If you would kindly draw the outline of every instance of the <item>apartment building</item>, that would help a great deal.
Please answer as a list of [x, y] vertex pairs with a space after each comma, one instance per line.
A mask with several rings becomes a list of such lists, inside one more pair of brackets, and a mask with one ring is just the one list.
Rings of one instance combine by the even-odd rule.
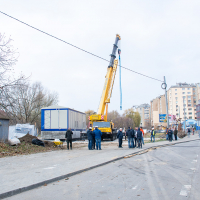
[[139, 112], [141, 119], [141, 126], [145, 127], [149, 127], [150, 125], [150, 105], [148, 104], [141, 104], [141, 105], [136, 107], [136, 111]]
[[166, 114], [166, 108], [165, 95], [160, 95], [162, 96], [159, 96], [154, 99], [150, 102], [150, 118], [151, 126], [157, 127], [158, 126], [166, 126], [167, 124], [168, 123], [163, 123], [159, 122], [159, 114]]
[[178, 83], [175, 85], [170, 87], [168, 91], [167, 90], [168, 102], [168, 108], [169, 114], [174, 115], [176, 115], [176, 118], [181, 118], [182, 120], [189, 119], [195, 119], [196, 117], [196, 106], [197, 90], [197, 86], [196, 84]]

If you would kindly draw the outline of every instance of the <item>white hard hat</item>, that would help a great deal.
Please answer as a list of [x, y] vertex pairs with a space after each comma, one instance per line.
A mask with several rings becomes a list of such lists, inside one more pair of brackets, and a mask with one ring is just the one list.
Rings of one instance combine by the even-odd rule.
[[89, 127], [89, 129], [92, 129], [92, 127]]
[[95, 128], [98, 128], [98, 126], [95, 126]]

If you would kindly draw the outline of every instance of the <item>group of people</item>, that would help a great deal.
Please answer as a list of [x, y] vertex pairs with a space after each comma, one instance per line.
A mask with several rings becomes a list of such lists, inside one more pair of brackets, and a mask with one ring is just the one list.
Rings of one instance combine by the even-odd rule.
[[[94, 130], [95, 131], [92, 131], [92, 127], [89, 127], [89, 130], [87, 131], [88, 143], [88, 149], [91, 150], [95, 149], [95, 145], [96, 143], [96, 148], [97, 150], [101, 150], [101, 139], [102, 133], [98, 128], [98, 126], [96, 126]], [[69, 151], [69, 145], [71, 150], [72, 150], [72, 139], [73, 131], [72, 133], [71, 128], [69, 128], [66, 132], [65, 136], [67, 144], [67, 148]]]
[[170, 126], [169, 130], [167, 127], [166, 132], [166, 140], [169, 140], [169, 142], [172, 142], [173, 138], [173, 134], [176, 141], [177, 140], [177, 136], [178, 132], [176, 127], [173, 131], [171, 127]]
[[[137, 128], [136, 127], [134, 131], [131, 127], [128, 127], [127, 132], [126, 130], [125, 137], [129, 138], [128, 139], [128, 146], [129, 148], [133, 148], [137, 147], [138, 148], [142, 148], [142, 144], [144, 144], [144, 132], [142, 128], [143, 127]], [[117, 134], [117, 137], [119, 141], [119, 148], [124, 148], [122, 147], [122, 143], [123, 135], [122, 128], [120, 128]]]
[[[128, 127], [127, 131], [125, 133], [125, 139], [127, 136], [128, 140], [128, 147], [131, 148], [142, 148], [142, 143], [144, 146], [144, 132], [142, 128], [143, 127], [138, 128], [136, 127], [134, 131], [131, 127]], [[91, 150], [95, 149], [95, 145], [96, 143], [96, 148], [97, 150], [101, 150], [101, 143], [102, 133], [98, 128], [96, 125], [94, 131], [92, 131], [92, 127], [89, 127], [89, 130], [87, 131], [88, 143], [88, 149]], [[169, 130], [167, 127], [166, 132], [166, 140], [169, 140], [169, 142], [172, 142], [174, 135], [174, 139], [177, 140], [177, 137], [178, 131], [176, 127], [173, 130], [170, 126]], [[67, 144], [67, 148], [69, 151], [69, 145], [71, 150], [72, 148], [72, 137], [73, 131], [72, 133], [71, 128], [69, 128], [66, 132], [65, 136]], [[122, 147], [123, 135], [122, 128], [120, 128], [117, 134], [117, 136], [119, 143], [119, 148], [124, 148]], [[153, 127], [151, 133], [151, 142], [155, 142], [155, 138], [156, 132]], [[188, 128], [187, 131], [188, 137], [189, 137], [191, 132], [190, 128]], [[194, 128], [192, 128], [193, 136], [194, 134]]]
[[92, 131], [92, 127], [89, 127], [89, 130], [87, 131], [88, 143], [88, 149], [91, 150], [95, 149], [95, 142], [96, 144], [96, 150], [101, 150], [101, 140], [102, 132], [98, 129], [98, 125], [97, 127], [96, 125], [94, 131]]

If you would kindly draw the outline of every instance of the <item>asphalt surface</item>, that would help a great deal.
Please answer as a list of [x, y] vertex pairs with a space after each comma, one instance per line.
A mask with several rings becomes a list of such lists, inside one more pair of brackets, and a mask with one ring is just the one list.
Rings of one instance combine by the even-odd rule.
[[199, 165], [200, 161], [199, 157], [200, 155], [200, 140], [177, 144], [170, 146], [158, 148], [154, 150], [151, 150], [144, 154], [137, 155], [114, 162], [71, 177], [65, 181], [65, 179], [13, 196], [5, 199], [13, 200], [34, 199], [71, 199], [69, 200], [78, 199], [99, 199], [103, 200], [108, 199], [132, 199], [150, 199], [154, 200], [167, 199], [173, 200], [186, 199], [200, 199], [199, 183], [200, 183]]

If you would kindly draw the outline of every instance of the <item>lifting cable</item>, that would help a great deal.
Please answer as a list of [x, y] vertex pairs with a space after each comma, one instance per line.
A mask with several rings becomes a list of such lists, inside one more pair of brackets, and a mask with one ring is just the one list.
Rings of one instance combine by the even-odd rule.
[[120, 110], [122, 110], [122, 92], [121, 79], [121, 57], [120, 59], [121, 50], [122, 49], [118, 48], [119, 60], [119, 79], [120, 93]]

